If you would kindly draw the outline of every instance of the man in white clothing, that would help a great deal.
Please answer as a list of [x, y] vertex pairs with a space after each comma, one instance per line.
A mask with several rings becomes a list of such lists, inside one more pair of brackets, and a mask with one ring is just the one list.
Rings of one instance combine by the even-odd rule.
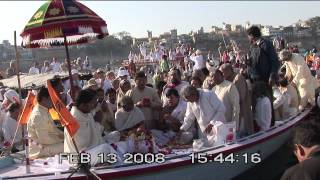
[[315, 89], [319, 87], [319, 83], [316, 80], [311, 74], [311, 72], [306, 63], [301, 55], [294, 53], [292, 53], [286, 50], [284, 50], [280, 52], [279, 56], [281, 61], [283, 61], [286, 68], [286, 77], [288, 77], [290, 83], [292, 81], [297, 87], [299, 94], [301, 98], [299, 108], [299, 110], [302, 110], [308, 103], [311, 105], [315, 105]]
[[182, 91], [182, 96], [186, 99], [187, 103], [187, 108], [183, 123], [179, 130], [187, 131], [196, 119], [200, 128], [199, 132], [199, 137], [205, 141], [208, 145], [212, 145], [215, 143], [210, 141], [210, 136], [214, 134], [212, 130], [214, 126], [216, 121], [225, 122], [225, 108], [223, 104], [213, 92], [208, 91], [198, 90], [192, 86], [188, 86]]
[[34, 62], [33, 66], [29, 69], [29, 75], [35, 75], [40, 73], [38, 66], [39, 66], [37, 62]]
[[[94, 160], [90, 163], [94, 165], [94, 164], [98, 163], [97, 158], [99, 153], [116, 153], [114, 149], [109, 145], [105, 141], [103, 136], [104, 132], [104, 129], [102, 125], [94, 120], [92, 111], [94, 110], [97, 103], [97, 98], [96, 91], [91, 89], [81, 90], [76, 100], [76, 106], [72, 107], [71, 113], [76, 119], [79, 123], [80, 127], [76, 133], [73, 138], [80, 152], [83, 151], [90, 153]], [[69, 134], [65, 128], [64, 135], [64, 153], [75, 153], [76, 149]], [[120, 134], [118, 138], [120, 140]]]
[[196, 55], [190, 56], [190, 60], [194, 62], [195, 63], [193, 67], [193, 70], [199, 70], [197, 69], [202, 70], [204, 68], [206, 68], [206, 61], [203, 57], [203, 55], [202, 55], [200, 50], [197, 50], [195, 54]]
[[[15, 149], [14, 151], [20, 148], [19, 147], [21, 144], [22, 146], [22, 140], [21, 127], [19, 126], [16, 136], [15, 135], [16, 130], [18, 123], [17, 123], [19, 115], [21, 110], [21, 106], [19, 104], [15, 103], [12, 104], [8, 106], [8, 112], [3, 123], [2, 129], [4, 137], [4, 141], [6, 142], [13, 143], [13, 149]], [[14, 138], [15, 136], [15, 140]]]
[[232, 82], [225, 80], [221, 71], [219, 70], [215, 70], [213, 80], [215, 85], [212, 90], [213, 90], [218, 97], [223, 103], [226, 108], [226, 110], [225, 117], [227, 122], [236, 122], [236, 124], [241, 124], [237, 122], [239, 121], [240, 106], [240, 100], [238, 91], [236, 87]]
[[60, 62], [57, 61], [55, 57], [54, 56], [52, 63], [50, 64], [52, 69], [53, 73], [57, 73], [61, 72], [61, 66]]

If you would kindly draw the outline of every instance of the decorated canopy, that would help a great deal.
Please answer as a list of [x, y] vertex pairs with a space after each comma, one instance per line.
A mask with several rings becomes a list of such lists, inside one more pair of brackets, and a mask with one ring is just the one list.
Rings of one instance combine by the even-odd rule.
[[53, 46], [59, 46], [64, 45], [64, 36], [66, 36], [68, 46], [69, 45], [82, 43], [86, 43], [92, 40], [97, 39], [101, 39], [108, 35], [107, 25], [106, 22], [90, 9], [79, 2], [75, 0], [52, 0], [43, 4], [35, 13], [25, 27], [21, 35], [23, 39], [22, 46], [28, 48], [48, 47]]

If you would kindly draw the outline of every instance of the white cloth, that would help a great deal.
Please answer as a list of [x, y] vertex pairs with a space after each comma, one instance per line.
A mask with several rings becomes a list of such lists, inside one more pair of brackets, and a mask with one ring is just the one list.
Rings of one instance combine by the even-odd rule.
[[[79, 151], [86, 150], [90, 149], [99, 145], [104, 144], [104, 140], [102, 136], [103, 130], [103, 126], [102, 126], [98, 123], [94, 121], [93, 114], [91, 113], [86, 113], [86, 114], [78, 110], [76, 106], [72, 106], [71, 114], [75, 117], [78, 122], [80, 126], [80, 127], [74, 136], [74, 139], [78, 147]], [[70, 136], [67, 130], [65, 128], [64, 133], [64, 152], [72, 152], [72, 153], [76, 152], [75, 148], [73, 144]]]
[[97, 82], [98, 87], [103, 89], [106, 94], [106, 92], [107, 90], [113, 88], [113, 87], [110, 81], [106, 79], [105, 79], [103, 83], [103, 87], [101, 87], [101, 79], [96, 79], [96, 84]]
[[[6, 117], [3, 123], [2, 128], [4, 139], [6, 141], [11, 143], [13, 140], [17, 126], [17, 121], [10, 117], [9, 114], [10, 113], [7, 113]], [[20, 142], [22, 140], [21, 127], [19, 127], [14, 143]]]
[[43, 67], [45, 66], [41, 67], [41, 73], [43, 74], [44, 73], [48, 73], [50, 68], [48, 67]]
[[115, 128], [119, 131], [125, 130], [133, 127], [141, 122], [143, 122], [145, 119], [144, 115], [141, 110], [137, 107], [134, 107], [132, 111], [128, 112], [124, 111], [124, 109], [122, 108], [117, 111], [115, 115]]
[[271, 104], [270, 100], [266, 97], [261, 98], [260, 96], [258, 99], [257, 97], [257, 101], [256, 105], [255, 112], [254, 116], [257, 124], [260, 128], [260, 130], [266, 130], [270, 128], [272, 115]]
[[59, 73], [61, 70], [61, 66], [59, 65], [62, 65], [58, 62], [53, 62], [49, 65], [51, 65], [53, 73]]
[[31, 67], [29, 70], [29, 75], [35, 75], [40, 73], [39, 69], [35, 67]]
[[[197, 102], [192, 102], [194, 103], [188, 102], [187, 104], [187, 108], [183, 124], [180, 128], [182, 130], [188, 130], [192, 125], [195, 119], [196, 119], [200, 128], [200, 137], [208, 141], [210, 135], [205, 135], [204, 132], [206, 128], [209, 124], [215, 125], [215, 122], [218, 121], [225, 122], [225, 108], [223, 104], [218, 98], [214, 92], [209, 91], [199, 90], [199, 101]], [[210, 145], [214, 142], [209, 142]]]
[[226, 80], [223, 81], [223, 82], [214, 86], [212, 90], [223, 103], [226, 109], [225, 118], [227, 122], [237, 122], [239, 121], [240, 105], [240, 100], [239, 93], [236, 86], [231, 82]]
[[296, 84], [299, 94], [301, 98], [299, 110], [303, 109], [309, 102], [311, 105], [315, 105], [315, 97], [314, 99], [315, 89], [320, 86], [319, 85], [319, 84], [315, 78], [311, 74], [311, 72], [309, 68], [301, 55], [293, 53], [292, 52], [292, 57], [290, 61], [286, 61], [284, 65], [285, 65], [286, 69], [286, 75], [287, 77], [291, 77], [293, 78], [292, 83]]
[[196, 56], [190, 56], [190, 60], [191, 60], [195, 63], [193, 67], [193, 71], [194, 70], [202, 69], [206, 67], [206, 62], [203, 57], [202, 55], [198, 55]]
[[287, 91], [282, 92], [277, 88], [275, 89], [274, 90], [274, 94], [277, 94], [276, 99], [273, 103], [273, 107], [275, 110], [281, 107], [282, 107], [282, 112], [281, 117], [285, 119], [293, 115], [297, 112], [297, 109], [293, 108], [294, 107], [290, 108], [290, 106], [291, 98]]

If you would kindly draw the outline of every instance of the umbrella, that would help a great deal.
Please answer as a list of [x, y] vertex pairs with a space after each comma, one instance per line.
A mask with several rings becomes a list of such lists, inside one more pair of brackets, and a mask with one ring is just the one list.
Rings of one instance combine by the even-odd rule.
[[[35, 48], [61, 46], [65, 46], [71, 87], [73, 87], [73, 82], [71, 72], [71, 67], [68, 46], [78, 44], [85, 43], [108, 36], [107, 23], [90, 9], [79, 2], [75, 0], [50, 0], [52, 1], [45, 2], [34, 14], [29, 21], [20, 35], [22, 38], [22, 46], [26, 48]], [[71, 89], [71, 93], [73, 93], [72, 88]]]

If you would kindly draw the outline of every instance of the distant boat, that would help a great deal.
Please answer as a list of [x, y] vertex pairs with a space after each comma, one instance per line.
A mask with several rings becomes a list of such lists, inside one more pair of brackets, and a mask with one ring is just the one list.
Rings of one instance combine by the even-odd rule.
[[[275, 126], [265, 131], [262, 131], [244, 138], [240, 139], [233, 143], [205, 149], [197, 152], [178, 155], [169, 156], [164, 163], [158, 164], [154, 163], [150, 164], [128, 165], [124, 165], [115, 167], [98, 167], [94, 168], [94, 172], [98, 174], [101, 179], [121, 179], [152, 180], [177, 180], [181, 179], [186, 180], [197, 180], [208, 179], [227, 180], [237, 176], [256, 165], [256, 164], [265, 159], [287, 142], [290, 137], [290, 134], [294, 126], [305, 119], [311, 111], [310, 109], [306, 109], [295, 116], [282, 121], [277, 121]], [[70, 172], [63, 172], [55, 175], [55, 173], [43, 173], [42, 169], [38, 167], [30, 167], [33, 173], [28, 175], [24, 174], [25, 170], [25, 166], [16, 164], [17, 165], [0, 170], [0, 172], [2, 179], [30, 179], [34, 180], [39, 179], [66, 179], [70, 174]], [[86, 179], [86, 175], [77, 173], [71, 179]], [[192, 156], [197, 156], [200, 158], [192, 160]]]

